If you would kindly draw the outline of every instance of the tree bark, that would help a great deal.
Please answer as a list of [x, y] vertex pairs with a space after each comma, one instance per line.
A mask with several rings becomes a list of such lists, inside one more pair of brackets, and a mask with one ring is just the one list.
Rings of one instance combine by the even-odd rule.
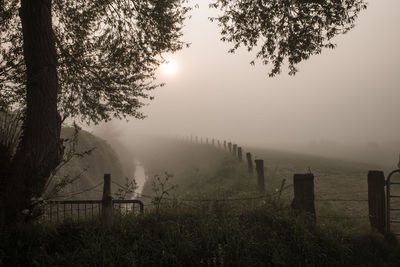
[[57, 109], [58, 82], [57, 71], [57, 58], [55, 46], [55, 37], [52, 27], [51, 0], [21, 0], [20, 17], [22, 23], [24, 58], [26, 66], [27, 83], [26, 88], [26, 109], [22, 131], [22, 135], [17, 152], [11, 164], [11, 175], [7, 178], [6, 188], [7, 192], [5, 199], [6, 220], [13, 221], [23, 217], [21, 212], [30, 206], [32, 197], [40, 197], [43, 192], [44, 186], [52, 171], [61, 161], [63, 151], [60, 144], [60, 137], [61, 121]]

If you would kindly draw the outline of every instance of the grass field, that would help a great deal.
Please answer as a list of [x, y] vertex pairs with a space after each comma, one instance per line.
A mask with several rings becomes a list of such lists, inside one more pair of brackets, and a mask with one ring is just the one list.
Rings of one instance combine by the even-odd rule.
[[[315, 172], [315, 188], [317, 199], [349, 198], [362, 200], [365, 196], [367, 171], [378, 166], [262, 149], [249, 150], [256, 156], [265, 160], [265, 166], [267, 194], [261, 197], [256, 188], [256, 176], [247, 174], [247, 166], [228, 153], [211, 146], [192, 144], [178, 140], [154, 139], [144, 144], [145, 150], [136, 149], [136, 156], [144, 165], [150, 178], [147, 182], [143, 194], [153, 198], [143, 197], [146, 206], [144, 215], [116, 217], [114, 227], [105, 230], [97, 220], [87, 221], [65, 221], [59, 224], [26, 224], [0, 229], [0, 266], [400, 266], [400, 245], [392, 235], [383, 236], [375, 231], [371, 231], [368, 223], [366, 201], [344, 203], [336, 201], [328, 202], [317, 201], [317, 225], [305, 214], [300, 214], [290, 208], [290, 202], [293, 196], [292, 181], [293, 173]], [[287, 179], [286, 187], [280, 199], [276, 191], [283, 179]], [[163, 172], [175, 175], [165, 183]], [[169, 193], [158, 200], [154, 197], [165, 191]], [[160, 180], [153, 178], [158, 173]]]
[[[298, 173], [307, 173], [311, 171], [314, 175], [317, 221], [321, 224], [334, 223], [340, 225], [343, 229], [353, 231], [369, 231], [367, 174], [369, 170], [382, 170], [387, 174], [390, 170], [383, 166], [325, 157], [313, 156], [298, 153], [255, 148], [245, 148], [244, 154], [251, 151], [253, 158], [264, 159], [265, 183], [268, 194], [276, 194], [285, 178], [285, 184], [281, 200], [289, 205], [293, 198], [293, 174]], [[161, 140], [152, 140], [141, 159], [146, 166], [147, 173], [150, 178], [157, 174], [169, 173], [175, 175], [168, 183], [179, 187], [172, 191], [177, 199], [236, 198], [258, 195], [256, 188], [256, 175], [250, 176], [247, 171], [247, 164], [245, 160], [241, 163], [232, 155], [226, 151], [210, 145], [195, 144], [179, 140]], [[151, 181], [145, 185], [144, 194], [151, 195], [152, 191]], [[400, 188], [393, 187], [393, 194], [400, 193]], [[155, 151], [152, 146], [161, 148], [158, 152], [154, 154], [150, 151]], [[400, 230], [396, 226], [392, 226], [393, 230]], [[400, 203], [393, 203], [400, 207]]]

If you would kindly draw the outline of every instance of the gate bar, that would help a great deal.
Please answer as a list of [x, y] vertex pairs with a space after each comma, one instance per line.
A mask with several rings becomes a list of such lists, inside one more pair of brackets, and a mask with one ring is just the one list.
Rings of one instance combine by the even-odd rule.
[[390, 215], [390, 211], [392, 210], [390, 206], [390, 198], [392, 197], [390, 194], [390, 185], [392, 184], [396, 184], [391, 182], [391, 176], [396, 173], [400, 173], [400, 169], [395, 169], [397, 170], [394, 170], [388, 175], [386, 183], [386, 191], [387, 207], [386, 212], [387, 218], [386, 223], [387, 225], [386, 230], [389, 234], [390, 230], [390, 222], [391, 224]]

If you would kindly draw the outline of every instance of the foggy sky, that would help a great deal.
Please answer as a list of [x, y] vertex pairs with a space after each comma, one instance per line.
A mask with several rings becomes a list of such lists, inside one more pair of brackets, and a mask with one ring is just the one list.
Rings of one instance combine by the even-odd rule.
[[217, 11], [209, 9], [207, 1], [198, 0], [200, 8], [192, 11], [193, 18], [187, 21], [183, 40], [192, 43], [191, 47], [166, 57], [175, 61], [178, 69], [175, 75], [168, 76], [160, 71], [158, 78], [160, 82], [166, 82], [166, 86], [151, 92], [156, 98], [141, 110], [148, 116], [145, 120], [115, 121], [97, 126], [93, 130], [101, 135], [107, 127], [123, 137], [129, 137], [132, 133], [179, 135], [196, 135], [231, 140], [251, 145], [259, 145], [275, 147], [286, 144], [286, 148], [298, 143], [319, 142], [329, 140], [346, 143], [380, 142], [400, 140], [400, 125], [399, 121], [400, 109], [400, 64], [400, 33], [398, 28], [400, 24], [400, 0], [369, 1], [368, 8], [361, 13], [356, 23], [356, 27], [348, 33], [333, 39], [338, 46], [333, 50], [324, 49], [321, 55], [314, 56], [298, 65], [299, 72], [294, 77], [287, 74], [287, 65], [283, 69], [282, 74], [274, 78], [268, 78], [269, 68], [257, 62], [255, 67], [248, 63], [254, 58], [244, 49], [233, 55], [226, 52], [232, 45], [220, 41], [219, 27], [207, 19]]

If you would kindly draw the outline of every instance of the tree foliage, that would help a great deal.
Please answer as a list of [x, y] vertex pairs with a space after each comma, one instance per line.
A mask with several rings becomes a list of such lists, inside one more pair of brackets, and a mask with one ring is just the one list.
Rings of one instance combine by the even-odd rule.
[[[162, 53], [177, 51], [187, 44], [181, 41], [183, 22], [190, 8], [187, 4], [187, 0], [133, 0], [101, 0], [97, 1], [71, 0], [52, 0], [53, 28], [55, 35], [58, 63], [59, 90], [58, 108], [62, 118], [77, 117], [87, 122], [95, 122], [128, 116], [143, 118], [143, 114], [137, 110], [144, 105], [143, 101], [151, 97], [148, 92], [158, 86], [155, 82], [155, 70], [163, 60]], [[0, 52], [0, 108], [7, 110], [19, 108], [25, 106], [25, 68], [23, 60], [21, 25], [18, 15], [20, 0], [4, 0], [1, 5], [0, 38], [1, 45]]]
[[8, 114], [16, 110], [23, 110], [21, 130], [21, 136], [15, 153], [0, 161], [0, 222], [11, 223], [24, 219], [20, 211], [32, 208], [31, 199], [39, 199], [45, 189], [52, 171], [61, 163], [64, 151], [63, 142], [60, 138], [61, 122], [68, 117], [77, 117], [88, 123], [128, 116], [139, 118], [144, 117], [138, 110], [143, 104], [144, 99], [150, 98], [148, 91], [157, 86], [155, 82], [155, 70], [163, 60], [162, 53], [173, 52], [182, 48], [186, 44], [181, 41], [183, 22], [190, 8], [186, 6], [187, 0], [101, 0], [97, 1], [71, 0], [0, 0], [0, 43], [0, 108]]
[[250, 64], [255, 64], [255, 60], [259, 59], [264, 65], [272, 64], [272, 69], [268, 75], [273, 76], [281, 72], [282, 65], [286, 60], [289, 65], [289, 74], [293, 75], [297, 72], [296, 65], [302, 61], [307, 59], [312, 55], [321, 53], [322, 48], [334, 48], [336, 44], [332, 43], [332, 38], [339, 34], [344, 34], [354, 27], [356, 19], [360, 11], [366, 8], [365, 0], [214, 0], [209, 6], [222, 10], [222, 14], [210, 20], [216, 20], [221, 28], [222, 41], [233, 43], [233, 48], [228, 51], [233, 53], [241, 46], [247, 47], [248, 51], [257, 50], [255, 58]]

